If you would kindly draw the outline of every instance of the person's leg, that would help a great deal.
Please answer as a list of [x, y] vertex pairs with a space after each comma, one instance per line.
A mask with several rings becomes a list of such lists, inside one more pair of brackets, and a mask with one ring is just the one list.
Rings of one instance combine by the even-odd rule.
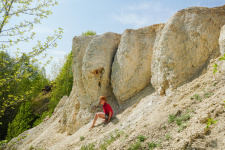
[[89, 128], [93, 128], [96, 122], [98, 117], [104, 119], [105, 119], [105, 113], [101, 112], [99, 112], [95, 114], [95, 116], [92, 126]]

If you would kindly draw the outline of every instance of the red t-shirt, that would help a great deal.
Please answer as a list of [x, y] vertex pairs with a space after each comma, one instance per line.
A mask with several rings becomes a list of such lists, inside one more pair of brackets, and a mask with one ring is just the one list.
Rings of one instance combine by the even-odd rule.
[[105, 102], [104, 106], [103, 104], [103, 110], [105, 114], [109, 114], [110, 110], [112, 113], [113, 116], [113, 111], [111, 107], [108, 103]]

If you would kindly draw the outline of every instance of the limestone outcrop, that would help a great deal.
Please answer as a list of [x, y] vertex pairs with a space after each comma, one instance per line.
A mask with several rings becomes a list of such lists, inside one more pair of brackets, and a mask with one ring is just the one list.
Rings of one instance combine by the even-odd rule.
[[151, 81], [151, 63], [153, 48], [157, 35], [159, 35], [165, 24], [158, 24], [134, 30], [130, 29], [125, 30], [122, 36], [120, 44], [113, 63], [112, 70], [111, 80], [114, 93], [119, 103], [121, 103], [128, 99], [146, 87]]
[[225, 23], [225, 4], [224, 6], [212, 8], [195, 7], [189, 8], [179, 11], [173, 16], [169, 20], [162, 31], [162, 34], [156, 38], [156, 42], [155, 42], [151, 68], [152, 76], [151, 80], [152, 84], [157, 91], [162, 95], [166, 94], [170, 94], [174, 89], [197, 76], [208, 63], [211, 58], [214, 58], [220, 54], [219, 47], [219, 39], [221, 28]]
[[114, 33], [106, 33], [100, 36], [81, 36], [73, 38], [73, 45], [72, 49], [73, 55], [73, 63], [74, 79], [73, 88], [70, 95], [65, 102], [63, 112], [61, 118], [61, 132], [67, 131], [68, 135], [73, 133], [82, 126], [89, 122], [93, 117], [92, 113], [97, 111], [99, 103], [98, 96], [104, 95], [110, 100], [114, 101], [114, 106], [116, 102], [117, 103], [112, 92], [110, 80], [111, 68], [114, 56], [120, 42], [121, 35]]
[[82, 80], [84, 87], [86, 95], [85, 96], [86, 101], [84, 103], [80, 101], [81, 105], [81, 108], [92, 109], [99, 104], [99, 100], [98, 98], [103, 95], [107, 97], [109, 100], [110, 96], [114, 98], [112, 91], [110, 79], [111, 75], [111, 69], [114, 57], [118, 48], [120, 42], [121, 36], [120, 34], [112, 33], [106, 33], [102, 35], [93, 39], [89, 44], [85, 52], [85, 54], [83, 58], [82, 67]]
[[224, 25], [221, 30], [219, 41], [220, 47], [220, 52], [223, 56], [225, 53], [225, 25]]

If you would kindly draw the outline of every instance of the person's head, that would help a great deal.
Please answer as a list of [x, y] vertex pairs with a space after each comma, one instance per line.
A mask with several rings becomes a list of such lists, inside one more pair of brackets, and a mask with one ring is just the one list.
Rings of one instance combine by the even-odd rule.
[[100, 99], [100, 104], [103, 105], [104, 105], [106, 101], [106, 97], [104, 96], [102, 96], [98, 99]]

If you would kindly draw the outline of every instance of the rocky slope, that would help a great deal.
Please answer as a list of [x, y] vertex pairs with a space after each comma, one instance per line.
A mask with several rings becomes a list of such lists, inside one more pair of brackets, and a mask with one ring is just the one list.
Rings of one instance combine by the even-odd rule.
[[[81, 36], [73, 38], [73, 45], [74, 67], [73, 66], [74, 78], [73, 88], [69, 97], [63, 97], [53, 113], [52, 117], [46, 119], [42, 124], [23, 133], [18, 137], [13, 139], [8, 145], [8, 149], [50, 149], [54, 150], [59, 149], [79, 149], [83, 146], [89, 146], [93, 143], [96, 149], [127, 149], [130, 147], [140, 146], [147, 149], [153, 147], [157, 149], [223, 149], [225, 146], [225, 120], [224, 96], [225, 94], [225, 61], [219, 61], [218, 56], [224, 53], [225, 41], [224, 43], [225, 31], [225, 4], [224, 6], [213, 8], [202, 8], [198, 7], [188, 8], [180, 11], [170, 18], [166, 24], [158, 24], [135, 30], [126, 30], [122, 35], [114, 33], [106, 33], [99, 36]], [[96, 127], [89, 131], [88, 128], [91, 124], [94, 113], [101, 110], [98, 97], [102, 95], [107, 96], [108, 102], [112, 105], [115, 115], [110, 123], [107, 125], [102, 124], [101, 120], [98, 120]], [[219, 65], [217, 73], [213, 74], [212, 67], [215, 62]], [[137, 142], [137, 135], [147, 138], [141, 142]]]

